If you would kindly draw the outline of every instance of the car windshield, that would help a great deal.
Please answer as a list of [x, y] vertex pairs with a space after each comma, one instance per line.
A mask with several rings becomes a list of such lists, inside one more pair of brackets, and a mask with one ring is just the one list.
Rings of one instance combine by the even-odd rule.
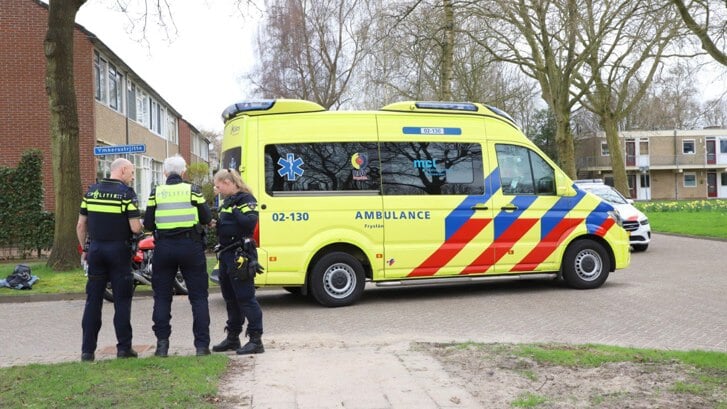
[[600, 197], [606, 201], [613, 204], [628, 204], [625, 198], [621, 195], [614, 189], [608, 186], [600, 186], [596, 187], [583, 187], [583, 189], [596, 195]]

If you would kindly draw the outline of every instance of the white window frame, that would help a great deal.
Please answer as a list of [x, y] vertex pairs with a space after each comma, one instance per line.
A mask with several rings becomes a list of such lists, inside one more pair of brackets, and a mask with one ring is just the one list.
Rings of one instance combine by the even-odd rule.
[[610, 151], [607, 142], [601, 142], [601, 156], [605, 157], [609, 157], [610, 155]]
[[[689, 155], [696, 154], [696, 143], [695, 139], [685, 139], [683, 140], [682, 141], [682, 154]], [[686, 149], [686, 144], [688, 143], [691, 142], [693, 148], [691, 152], [687, 152]]]
[[[683, 186], [686, 188], [692, 188], [697, 187], [697, 174], [693, 172], [685, 172], [683, 175]], [[693, 182], [688, 182], [687, 179], [688, 177], [693, 178]]]

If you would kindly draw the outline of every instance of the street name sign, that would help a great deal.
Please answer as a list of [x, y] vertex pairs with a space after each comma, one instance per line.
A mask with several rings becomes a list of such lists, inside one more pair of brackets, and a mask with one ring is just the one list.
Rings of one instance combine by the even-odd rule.
[[99, 146], [94, 146], [94, 155], [97, 156], [108, 155], [121, 154], [142, 153], [146, 152], [146, 144], [133, 144], [131, 145], [121, 145]]

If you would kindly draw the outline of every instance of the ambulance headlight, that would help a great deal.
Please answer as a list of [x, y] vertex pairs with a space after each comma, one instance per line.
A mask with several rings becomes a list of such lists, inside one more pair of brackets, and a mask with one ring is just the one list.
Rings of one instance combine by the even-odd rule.
[[618, 210], [615, 209], [608, 212], [609, 217], [613, 219], [619, 226], [623, 227], [623, 220], [618, 211]]

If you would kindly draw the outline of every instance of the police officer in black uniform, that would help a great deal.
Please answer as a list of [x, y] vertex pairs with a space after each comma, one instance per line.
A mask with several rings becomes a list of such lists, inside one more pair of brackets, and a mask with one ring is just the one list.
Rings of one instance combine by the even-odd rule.
[[[213, 351], [218, 352], [233, 350], [238, 354], [256, 354], [265, 352], [261, 337], [263, 332], [262, 311], [255, 295], [254, 277], [258, 270], [253, 266], [257, 264], [257, 252], [251, 239], [258, 220], [257, 203], [249, 188], [235, 170], [223, 169], [216, 173], [214, 179], [215, 188], [225, 198], [219, 210], [219, 220], [216, 225], [220, 245], [219, 260], [219, 276], [221, 291], [226, 304], [227, 314], [227, 337], [220, 343], [213, 346]], [[247, 333], [249, 341], [242, 347], [239, 338], [245, 318], [248, 322]]]
[[157, 338], [155, 356], [168, 357], [173, 286], [177, 271], [181, 271], [188, 290], [188, 297], [192, 308], [194, 343], [197, 356], [210, 355], [209, 345], [210, 341], [209, 329], [210, 321], [208, 299], [208, 279], [204, 246], [204, 225], [208, 225], [213, 218], [199, 187], [183, 181], [183, 177], [186, 171], [186, 161], [178, 155], [166, 159], [163, 164], [164, 173], [167, 178], [166, 184], [155, 187], [150, 194], [144, 219], [145, 229], [154, 231], [155, 245], [153, 264], [152, 284], [154, 293], [153, 322], [153, 329]]
[[131, 242], [133, 235], [142, 231], [137, 196], [130, 184], [134, 178], [134, 166], [130, 161], [120, 158], [112, 162], [110, 169], [110, 177], [90, 186], [82, 200], [76, 231], [78, 240], [83, 249], [82, 262], [86, 261], [88, 268], [88, 280], [86, 286], [87, 297], [82, 320], [82, 361], [94, 361], [98, 335], [102, 324], [103, 295], [109, 281], [114, 294], [114, 324], [117, 340], [117, 358], [138, 357], [137, 352], [132, 349], [131, 304], [133, 293], [133, 277], [131, 265]]

